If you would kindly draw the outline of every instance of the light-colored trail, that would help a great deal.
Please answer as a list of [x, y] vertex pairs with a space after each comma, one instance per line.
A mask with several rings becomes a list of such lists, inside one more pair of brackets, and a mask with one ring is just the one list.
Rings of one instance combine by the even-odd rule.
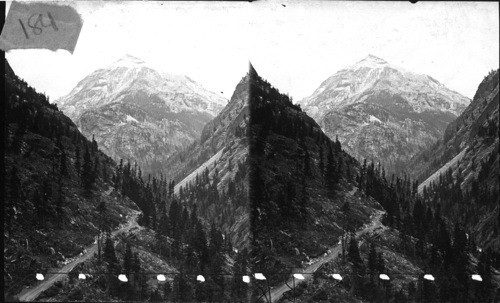
[[[73, 270], [75, 266], [92, 258], [98, 249], [97, 244], [93, 244], [85, 248], [86, 252], [81, 254], [74, 260], [63, 267], [58, 269], [56, 273], [47, 273], [44, 277], [45, 279], [36, 285], [25, 289], [18, 295], [19, 301], [34, 301], [41, 293], [49, 288], [55, 283], [64, 279], [67, 274]], [[140, 213], [141, 212], [133, 210], [133, 214], [129, 216], [129, 220], [111, 233], [112, 238], [118, 235], [129, 231], [135, 227], [139, 227], [137, 223], [137, 218]]]
[[[309, 273], [304, 275], [305, 280], [294, 279], [292, 278], [285, 283], [279, 286], [275, 287], [270, 290], [270, 300], [268, 300], [269, 296], [266, 296], [266, 302], [276, 302], [283, 297], [284, 293], [290, 290], [289, 285], [297, 285], [312, 278], [312, 273], [316, 272], [321, 266], [337, 258], [341, 252], [341, 246], [342, 245], [338, 244], [330, 248], [330, 253], [327, 255], [320, 258], [314, 263], [303, 269], [303, 273]], [[357, 238], [365, 234], [373, 231], [378, 228], [383, 228], [381, 221], [382, 215], [386, 212], [378, 211], [373, 217], [371, 223], [355, 233]]]

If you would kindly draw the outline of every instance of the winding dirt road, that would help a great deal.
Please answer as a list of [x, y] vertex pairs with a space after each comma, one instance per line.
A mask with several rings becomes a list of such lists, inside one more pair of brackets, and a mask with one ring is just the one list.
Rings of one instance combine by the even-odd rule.
[[[281, 297], [282, 299], [284, 293], [291, 289], [286, 285], [297, 285], [312, 278], [312, 273], [316, 272], [321, 266], [337, 258], [341, 252], [341, 246], [342, 245], [338, 244], [330, 248], [330, 253], [327, 255], [322, 257], [314, 263], [303, 269], [303, 272], [309, 274], [303, 274], [305, 280], [300, 280], [292, 278], [285, 283], [279, 286], [272, 288], [270, 292], [270, 301], [266, 295], [266, 302], [277, 302]], [[362, 229], [356, 232], [356, 237], [360, 238], [359, 237], [363, 235], [373, 231], [378, 228], [385, 228], [380, 221], [382, 216], [385, 212], [379, 211], [373, 215], [371, 223], [367, 225]]]
[[[56, 273], [52, 273], [48, 272], [44, 277], [45, 279], [36, 285], [29, 288], [25, 288], [18, 296], [20, 301], [34, 301], [41, 293], [49, 288], [56, 282], [64, 279], [67, 274], [73, 270], [75, 266], [82, 262], [86, 261], [94, 256], [98, 249], [97, 244], [93, 244], [85, 248], [87, 253], [83, 253], [77, 257], [72, 261], [63, 267], [58, 269]], [[139, 228], [137, 222], [137, 218], [140, 213], [141, 212], [133, 210], [133, 214], [129, 216], [129, 220], [124, 224], [120, 225], [120, 227], [112, 232], [110, 236], [114, 237], [128, 231], [135, 227]]]

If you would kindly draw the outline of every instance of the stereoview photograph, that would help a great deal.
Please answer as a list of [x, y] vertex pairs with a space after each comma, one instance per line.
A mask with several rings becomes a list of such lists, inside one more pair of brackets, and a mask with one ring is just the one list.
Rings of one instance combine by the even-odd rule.
[[0, 41], [3, 64], [3, 156], [4, 302], [343, 302], [500, 302], [499, 103], [499, 3], [478, 2], [293, 1], [215, 2], [139, 1], [2, 1], [4, 19]]

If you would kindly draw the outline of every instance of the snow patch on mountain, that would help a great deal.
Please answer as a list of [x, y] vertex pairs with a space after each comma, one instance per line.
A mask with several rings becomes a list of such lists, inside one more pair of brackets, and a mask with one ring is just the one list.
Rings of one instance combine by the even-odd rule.
[[139, 123], [139, 121], [133, 117], [129, 115], [126, 115], [126, 121], [128, 122], [132, 122]]
[[321, 126], [332, 140], [338, 136], [340, 141], [347, 151], [357, 158], [380, 159], [386, 167], [386, 171], [398, 172], [415, 153], [435, 142], [441, 137], [447, 125], [462, 112], [471, 103], [469, 99], [447, 88], [436, 80], [429, 76], [411, 72], [398, 66], [393, 65], [378, 57], [370, 55], [362, 60], [337, 72], [322, 82], [312, 95], [297, 102]]
[[216, 116], [227, 103], [226, 99], [205, 89], [201, 85], [184, 75], [175, 75], [164, 72], [159, 72], [140, 59], [130, 55], [127, 55], [103, 69], [97, 70], [79, 82], [77, 86], [67, 95], [55, 101], [64, 112], [74, 120], [79, 118], [83, 112], [90, 108], [95, 108], [123, 100], [127, 96], [136, 92], [141, 92], [153, 99], [157, 98], [163, 100], [173, 113], [190, 112], [203, 112], [211, 116]]
[[382, 123], [382, 121], [376, 117], [372, 115], [369, 116], [369, 121], [372, 122], [377, 122]]
[[432, 77], [411, 72], [401, 67], [390, 64], [386, 61], [373, 55], [370, 55], [364, 59], [349, 67], [341, 70], [324, 81], [312, 95], [303, 99], [298, 102], [313, 118], [320, 119], [328, 112], [332, 110], [342, 108], [351, 104], [365, 101], [368, 96], [374, 92], [386, 92], [391, 95], [400, 95], [406, 100], [413, 110], [419, 113], [427, 111], [436, 111], [449, 112], [457, 117], [471, 101], [469, 99], [447, 88]]
[[105, 67], [95, 71], [80, 81], [70, 93], [56, 101], [60, 109], [69, 116], [88, 138], [95, 136], [97, 142], [104, 152], [117, 160], [121, 158], [136, 160], [145, 173], [155, 173], [163, 170], [162, 165], [171, 154], [191, 143], [199, 137], [205, 124], [218, 114], [227, 105], [227, 100], [219, 95], [209, 91], [185, 75], [175, 75], [158, 71], [142, 60], [129, 54]]

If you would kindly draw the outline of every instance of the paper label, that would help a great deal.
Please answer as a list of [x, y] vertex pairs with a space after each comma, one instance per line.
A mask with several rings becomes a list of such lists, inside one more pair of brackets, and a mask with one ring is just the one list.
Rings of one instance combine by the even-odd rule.
[[43, 48], [51, 50], [63, 49], [68, 50], [71, 54], [74, 51], [83, 23], [81, 18], [74, 8], [68, 6], [35, 2], [12, 2], [0, 38], [0, 49], [7, 51], [14, 49], [36, 49]]

